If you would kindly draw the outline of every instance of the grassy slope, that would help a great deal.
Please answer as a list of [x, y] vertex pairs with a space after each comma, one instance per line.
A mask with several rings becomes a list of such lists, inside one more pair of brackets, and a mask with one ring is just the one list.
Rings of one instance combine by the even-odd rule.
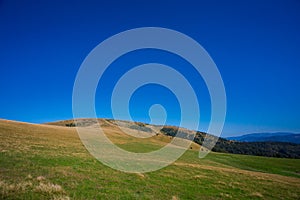
[[[128, 199], [240, 199], [300, 199], [300, 178], [299, 174], [300, 166], [300, 159], [283, 159], [212, 153], [204, 159], [199, 159], [196, 145], [175, 163], [158, 171], [144, 174], [129, 174], [117, 171], [105, 166], [91, 156], [83, 146], [74, 128], [63, 127], [50, 125], [35, 125], [4, 120], [0, 120], [0, 199]], [[156, 149], [168, 142], [170, 138], [162, 135], [155, 136], [150, 139], [135, 139], [123, 134], [114, 127], [107, 126], [107, 133], [112, 140], [124, 149], [142, 152]]]

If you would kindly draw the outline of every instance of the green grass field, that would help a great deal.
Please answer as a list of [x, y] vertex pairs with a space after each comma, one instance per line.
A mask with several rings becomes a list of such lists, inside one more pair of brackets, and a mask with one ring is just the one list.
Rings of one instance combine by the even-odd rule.
[[[4, 120], [0, 120], [0, 199], [207, 199], [300, 199], [300, 159], [283, 159], [229, 154], [211, 153], [203, 159], [198, 158], [198, 146], [194, 143], [192, 149], [187, 151], [183, 156], [174, 163], [167, 167], [157, 171], [143, 174], [131, 174], [118, 171], [105, 166], [90, 155], [81, 143], [75, 128], [50, 125], [35, 125]], [[147, 139], [134, 139], [119, 132], [112, 127], [106, 126], [108, 134], [112, 141], [125, 149], [133, 151], [144, 152], [159, 148], [169, 141], [169, 137], [161, 135]]]

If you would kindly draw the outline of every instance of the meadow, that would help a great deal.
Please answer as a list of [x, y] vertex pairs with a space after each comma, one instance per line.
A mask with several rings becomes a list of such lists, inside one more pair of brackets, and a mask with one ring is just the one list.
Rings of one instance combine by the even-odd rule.
[[[0, 199], [127, 199], [248, 199], [300, 199], [300, 159], [275, 158], [217, 153], [212, 152], [202, 160], [198, 158], [199, 145], [195, 144], [179, 159], [169, 166], [154, 172], [144, 173], [125, 173], [107, 167], [90, 155], [81, 142], [75, 128], [66, 126], [33, 124], [4, 120], [0, 120]], [[122, 133], [114, 127], [107, 123], [105, 132], [114, 143], [128, 151], [145, 152], [157, 149], [169, 142], [170, 137], [162, 134], [154, 136], [148, 139], [136, 139]]]

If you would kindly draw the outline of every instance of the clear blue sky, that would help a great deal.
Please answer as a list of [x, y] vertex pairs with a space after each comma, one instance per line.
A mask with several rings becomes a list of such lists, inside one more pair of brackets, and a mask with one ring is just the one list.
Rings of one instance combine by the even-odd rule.
[[[213, 58], [221, 73], [226, 89], [228, 105], [224, 136], [263, 131], [287, 131], [300, 132], [300, 1], [285, 0], [279, 1], [188, 1], [161, 1], [157, 0], [145, 1], [55, 1], [23, 1], [5, 0], [0, 2], [0, 118], [39, 123], [56, 120], [72, 118], [72, 89], [76, 74], [83, 60], [92, 49], [102, 41], [118, 32], [138, 27], [153, 26], [169, 28], [185, 33], [200, 43]], [[125, 72], [132, 66], [153, 61], [170, 65], [175, 68], [179, 65], [188, 65], [185, 61], [169, 53], [151, 50], [144, 52], [135, 52], [117, 60], [114, 64], [119, 70], [113, 70], [113, 65], [106, 78], [107, 90], [97, 93], [97, 113], [99, 117], [111, 117], [109, 95], [114, 83], [121, 72]], [[132, 98], [131, 107], [133, 118], [140, 121], [147, 121], [148, 107], [154, 103], [163, 103], [169, 111], [169, 123], [176, 124], [178, 120], [178, 103], [169, 91], [156, 85], [148, 85], [137, 91]], [[194, 83], [194, 87], [201, 100], [201, 114], [205, 124], [210, 118], [210, 102], [204, 83]], [[200, 78], [193, 75], [192, 71], [186, 70], [181, 73], [192, 75], [191, 82]]]

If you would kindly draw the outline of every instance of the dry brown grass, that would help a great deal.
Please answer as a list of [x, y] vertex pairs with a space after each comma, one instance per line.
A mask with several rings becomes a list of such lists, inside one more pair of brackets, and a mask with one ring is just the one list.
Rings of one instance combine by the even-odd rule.
[[254, 192], [250, 195], [253, 197], [259, 198], [263, 198], [263, 195], [261, 193], [257, 192]]
[[144, 179], [145, 178], [145, 174], [141, 173], [136, 173], [136, 175], [140, 178]]
[[42, 176], [38, 176], [36, 179], [39, 181], [44, 181], [45, 179], [46, 178]]
[[180, 199], [176, 196], [172, 196], [172, 200], [178, 200]]
[[36, 187], [35, 189], [39, 192], [43, 192], [51, 194], [56, 193], [62, 193], [64, 192], [61, 186], [56, 184], [51, 183], [47, 183], [39, 182], [41, 183], [37, 186]]
[[[57, 184], [55, 184], [48, 182], [40, 182], [38, 183], [33, 180], [31, 181], [23, 181], [16, 183], [9, 183], [5, 181], [0, 181], [0, 193], [2, 197], [4, 197], [11, 193], [17, 194], [19, 193], [23, 193], [27, 191], [34, 190], [38, 192], [45, 193], [48, 195], [52, 196], [53, 199], [69, 199], [69, 197], [65, 195], [65, 192], [61, 186]], [[35, 179], [38, 180], [38, 179], [39, 178]]]

